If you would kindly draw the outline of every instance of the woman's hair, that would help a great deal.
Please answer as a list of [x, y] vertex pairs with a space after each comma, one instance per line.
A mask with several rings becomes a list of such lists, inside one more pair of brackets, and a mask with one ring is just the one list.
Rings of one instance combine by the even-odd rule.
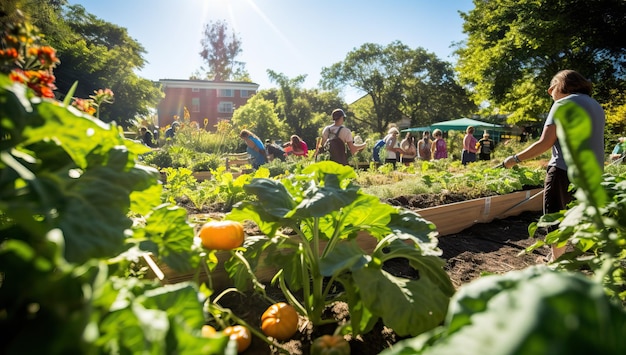
[[573, 70], [562, 70], [557, 73], [552, 79], [550, 85], [551, 90], [556, 90], [564, 94], [580, 93], [582, 94], [591, 95], [592, 89], [592, 83], [579, 73]]
[[435, 129], [433, 132], [433, 136], [436, 137], [441, 137], [442, 135], [442, 131], [439, 129]]
[[241, 138], [256, 137], [253, 133], [246, 129], [242, 129], [239, 136]]
[[395, 127], [393, 127], [388, 130], [388, 134], [390, 134], [394, 133], [399, 134], [399, 130]]
[[292, 135], [290, 138], [291, 141], [296, 143], [300, 143], [302, 140], [299, 136], [295, 135]]
[[473, 134], [475, 130], [476, 129], [472, 126], [468, 126], [466, 130], [466, 133], [469, 134]]

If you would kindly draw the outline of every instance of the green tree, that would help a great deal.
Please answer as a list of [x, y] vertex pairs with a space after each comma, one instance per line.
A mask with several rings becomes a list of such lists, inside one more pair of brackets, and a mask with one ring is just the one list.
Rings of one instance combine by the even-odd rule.
[[81, 5], [65, 6], [65, 2], [55, 1], [36, 0], [32, 1], [17, 2], [19, 7], [45, 35], [45, 41], [56, 49], [61, 62], [55, 69], [57, 94], [61, 97], [69, 91], [74, 82], [79, 82], [74, 96], [87, 99], [95, 90], [109, 88], [115, 93], [115, 105], [104, 105], [100, 112], [100, 119], [106, 122], [114, 121], [127, 128], [137, 116], [148, 116], [151, 108], [155, 107], [163, 93], [149, 80], [138, 77], [134, 71], [143, 67], [146, 63], [143, 57], [145, 51], [143, 47], [129, 36], [126, 29], [104, 21], [88, 13]]
[[241, 41], [234, 32], [229, 35], [229, 29], [227, 23], [223, 21], [216, 21], [207, 23], [205, 26], [201, 42], [202, 48], [200, 55], [206, 63], [208, 67], [206, 73], [208, 80], [223, 81], [233, 80], [240, 81], [249, 81], [249, 75], [245, 69], [245, 63], [234, 60], [242, 52]]
[[471, 87], [477, 102], [489, 102], [488, 110], [492, 112], [510, 113], [509, 123], [542, 119], [548, 110], [551, 100], [546, 91], [552, 76], [562, 69], [577, 70], [594, 82], [594, 96], [601, 102], [606, 103], [615, 100], [623, 100], [623, 95], [614, 95], [615, 91], [624, 92], [625, 84], [624, 79], [626, 38], [622, 35], [626, 32], [626, 3], [622, 0], [502, 0], [498, 1], [474, 0], [475, 8], [467, 13], [460, 13], [464, 21], [463, 30], [468, 36], [466, 43], [459, 43], [456, 53], [459, 58], [457, 66], [461, 82]]
[[385, 47], [376, 44], [368, 43], [347, 54], [345, 60], [322, 69], [322, 79], [319, 84], [326, 89], [335, 89], [349, 86], [364, 92], [371, 97], [375, 116], [370, 128], [376, 132], [383, 132], [392, 123], [403, 117], [408, 117], [414, 125], [434, 122], [469, 114], [475, 110], [475, 105], [470, 101], [467, 92], [456, 82], [451, 64], [439, 60], [435, 55], [420, 48], [414, 50], [396, 40]]
[[244, 105], [238, 108], [234, 111], [231, 123], [237, 130], [244, 129], [248, 129], [254, 133], [263, 140], [267, 139], [284, 140], [288, 137], [284, 124], [279, 119], [273, 103], [265, 99], [259, 95], [255, 95]]

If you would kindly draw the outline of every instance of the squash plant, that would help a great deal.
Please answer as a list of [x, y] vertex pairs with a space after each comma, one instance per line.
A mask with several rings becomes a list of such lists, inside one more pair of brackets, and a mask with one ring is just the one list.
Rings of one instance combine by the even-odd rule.
[[193, 229], [186, 221], [186, 210], [161, 204], [157, 170], [137, 164], [138, 156], [148, 150], [143, 145], [124, 139], [120, 128], [102, 122], [55, 100], [38, 97], [23, 85], [14, 83], [5, 75], [0, 75], [0, 234], [0, 354], [45, 353], [49, 354], [142, 353], [223, 353], [228, 344], [228, 336], [202, 338], [200, 331], [204, 316], [195, 285], [188, 283], [164, 286], [142, 279], [138, 261], [148, 250], [177, 270], [190, 270], [199, 259], [192, 250]]
[[[280, 180], [257, 178], [243, 188], [255, 199], [237, 204], [225, 218], [242, 222], [246, 220], [255, 221], [264, 235], [246, 238], [243, 251], [236, 251], [226, 264], [226, 268], [239, 290], [246, 288], [254, 278], [253, 272], [262, 262], [278, 269], [273, 281], [278, 283], [289, 302], [315, 325], [334, 322], [334, 320], [322, 318], [325, 307], [335, 301], [346, 301], [352, 318], [346, 329], [354, 334], [366, 333], [380, 319], [400, 335], [416, 335], [440, 324], [446, 311], [448, 300], [455, 290], [443, 267], [445, 263], [439, 256], [441, 252], [437, 247], [435, 226], [415, 213], [383, 203], [376, 197], [363, 193], [353, 181], [356, 176], [354, 169], [328, 161], [310, 165]], [[403, 259], [419, 272], [419, 279], [409, 279], [392, 275], [384, 270], [384, 263], [393, 259]], [[370, 255], [356, 244], [357, 236], [367, 233], [375, 240], [375, 246]], [[301, 298], [296, 297], [297, 292], [302, 294]]]

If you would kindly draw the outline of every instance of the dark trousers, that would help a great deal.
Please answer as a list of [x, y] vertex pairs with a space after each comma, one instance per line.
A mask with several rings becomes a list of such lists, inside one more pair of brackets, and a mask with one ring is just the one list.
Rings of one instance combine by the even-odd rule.
[[[544, 191], [543, 212], [544, 214], [555, 213], [565, 209], [569, 203], [573, 200], [573, 192], [569, 190], [570, 182], [566, 171], [553, 166], [547, 168], [546, 176], [544, 182]], [[557, 228], [556, 226], [547, 228], [549, 232]]]

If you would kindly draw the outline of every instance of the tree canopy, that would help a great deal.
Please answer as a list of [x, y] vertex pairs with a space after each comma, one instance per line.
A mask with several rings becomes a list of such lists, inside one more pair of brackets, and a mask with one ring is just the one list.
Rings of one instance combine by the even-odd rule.
[[624, 90], [626, 36], [626, 2], [622, 0], [501, 0], [497, 1], [474, 0], [475, 8], [461, 15], [464, 20], [463, 31], [468, 35], [467, 42], [459, 44], [456, 53], [459, 57], [457, 68], [462, 83], [471, 87], [476, 103], [489, 102], [488, 110], [492, 113], [510, 114], [509, 123], [538, 120], [542, 119], [549, 109], [552, 100], [545, 92], [553, 75], [564, 69], [574, 69], [594, 82], [594, 95], [602, 104], [624, 99], [624, 95], [615, 94]]
[[56, 1], [35, 0], [33, 1], [16, 1], [6, 4], [2, 11], [14, 11], [17, 7], [28, 16], [32, 22], [45, 36], [45, 41], [54, 47], [61, 62], [54, 70], [58, 96], [64, 96], [75, 82], [79, 84], [73, 96], [87, 98], [99, 89], [111, 89], [115, 96], [115, 104], [102, 106], [99, 118], [106, 122], [114, 121], [123, 126], [127, 126], [138, 116], [149, 116], [151, 107], [155, 107], [163, 93], [151, 81], [137, 76], [134, 71], [143, 67], [145, 50], [141, 45], [130, 37], [126, 29], [102, 20], [89, 13], [80, 5], [66, 6], [64, 1]]
[[385, 47], [377, 44], [367, 43], [347, 54], [345, 60], [322, 69], [320, 85], [327, 89], [349, 86], [361, 90], [371, 97], [375, 116], [371, 124], [372, 131], [384, 132], [389, 124], [397, 121], [404, 117], [408, 117], [414, 125], [441, 121], [472, 113], [475, 108], [464, 89], [456, 82], [455, 75], [451, 64], [440, 60], [433, 54], [421, 48], [412, 49], [396, 40]]
[[206, 24], [204, 30], [201, 42], [202, 48], [200, 55], [206, 63], [208, 67], [206, 71], [206, 79], [218, 81], [227, 81], [231, 80], [242, 81], [249, 81], [249, 76], [245, 68], [245, 64], [236, 60], [237, 56], [242, 53], [242, 42], [234, 32], [229, 34], [229, 28], [226, 22], [222, 21], [214, 21]]

